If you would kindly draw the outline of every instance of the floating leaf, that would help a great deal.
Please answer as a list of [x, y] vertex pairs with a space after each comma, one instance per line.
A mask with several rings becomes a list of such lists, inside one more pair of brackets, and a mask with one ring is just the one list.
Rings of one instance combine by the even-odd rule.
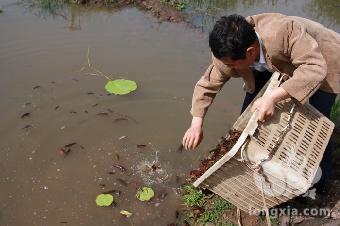
[[124, 95], [129, 93], [137, 89], [137, 85], [136, 82], [129, 80], [122, 79], [119, 79], [115, 80], [111, 80], [106, 83], [105, 88], [109, 93], [120, 95]]
[[97, 196], [96, 199], [96, 204], [99, 206], [110, 206], [112, 204], [113, 200], [113, 196], [110, 194], [101, 194]]
[[129, 218], [130, 216], [131, 218], [132, 213], [129, 212], [125, 210], [122, 210], [119, 212]]
[[141, 201], [149, 201], [153, 196], [154, 198], [154, 192], [152, 188], [146, 187], [141, 188], [143, 189], [139, 189], [136, 195], [137, 198]]

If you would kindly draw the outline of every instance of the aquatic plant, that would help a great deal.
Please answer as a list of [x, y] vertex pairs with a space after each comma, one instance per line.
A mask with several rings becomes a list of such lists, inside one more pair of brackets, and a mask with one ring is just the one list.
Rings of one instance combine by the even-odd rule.
[[149, 201], [153, 196], [154, 198], [154, 192], [152, 188], [148, 187], [144, 187], [140, 189], [137, 192], [136, 197], [141, 201]]
[[96, 199], [96, 204], [99, 206], [110, 206], [113, 202], [113, 196], [110, 194], [101, 194], [97, 196]]
[[105, 86], [105, 88], [108, 92], [112, 94], [123, 95], [127, 94], [137, 89], [137, 85], [136, 82], [129, 80], [121, 79], [117, 79], [115, 80], [109, 80]]
[[93, 66], [90, 60], [90, 48], [88, 48], [87, 55], [87, 66], [81, 68], [80, 72], [84, 71], [87, 67], [91, 72], [85, 74], [92, 75], [102, 77], [108, 80], [105, 86], [105, 88], [109, 93], [119, 95], [124, 95], [129, 93], [137, 89], [137, 85], [136, 82], [132, 81], [132, 80], [118, 79], [113, 80], [111, 77], [105, 74]]

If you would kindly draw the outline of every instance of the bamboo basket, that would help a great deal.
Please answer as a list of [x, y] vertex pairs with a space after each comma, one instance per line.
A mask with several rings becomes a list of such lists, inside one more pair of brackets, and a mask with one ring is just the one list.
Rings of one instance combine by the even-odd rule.
[[[233, 125], [232, 129], [243, 131], [237, 142], [230, 151], [226, 154], [192, 184], [196, 187], [201, 186], [210, 190], [233, 204], [240, 209], [251, 214], [257, 214], [305, 193], [311, 186], [322, 158], [325, 149], [328, 143], [335, 125], [308, 103], [302, 105], [290, 99], [275, 104], [275, 113], [270, 119], [263, 123], [257, 123], [257, 112], [252, 113], [249, 106]], [[279, 86], [282, 78], [279, 73], [275, 72], [271, 79], [259, 94], [259, 96]]]

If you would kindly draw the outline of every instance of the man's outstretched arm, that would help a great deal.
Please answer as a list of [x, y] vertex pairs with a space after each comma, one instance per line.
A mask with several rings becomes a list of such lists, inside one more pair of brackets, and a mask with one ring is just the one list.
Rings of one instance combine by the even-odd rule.
[[192, 101], [191, 113], [193, 117], [192, 120], [191, 125], [184, 135], [182, 142], [183, 145], [187, 150], [196, 148], [199, 145], [203, 138], [203, 123], [205, 115], [208, 109], [212, 103], [216, 95], [221, 89], [225, 83], [229, 80], [229, 76], [221, 73], [213, 63], [208, 68], [204, 74], [201, 78], [196, 84], [194, 90]]

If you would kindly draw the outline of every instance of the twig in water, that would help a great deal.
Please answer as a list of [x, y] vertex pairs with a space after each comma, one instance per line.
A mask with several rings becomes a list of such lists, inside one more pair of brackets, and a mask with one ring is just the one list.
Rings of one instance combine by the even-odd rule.
[[[102, 76], [103, 77], [110, 81], [113, 80], [113, 79], [103, 73], [99, 70], [94, 67], [91, 63], [90, 58], [90, 47], [88, 47], [87, 54], [86, 53], [87, 59], [87, 64], [88, 68], [95, 72], [96, 73], [85, 73], [88, 75]], [[80, 70], [81, 73], [85, 68], [86, 67], [82, 67]]]

